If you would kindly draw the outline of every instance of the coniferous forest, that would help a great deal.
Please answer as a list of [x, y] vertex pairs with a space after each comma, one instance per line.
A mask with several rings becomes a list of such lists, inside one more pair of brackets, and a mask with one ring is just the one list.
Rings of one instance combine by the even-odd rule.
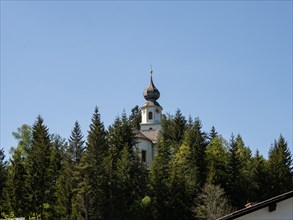
[[275, 141], [272, 136], [272, 145], [268, 147], [268, 155], [267, 159], [257, 151], [253, 153], [246, 145], [240, 134], [235, 135], [231, 134], [230, 140], [226, 140], [212, 127], [210, 131], [203, 131], [201, 122], [198, 118], [186, 117], [178, 110], [172, 115], [162, 115], [162, 129], [159, 137], [157, 155], [149, 168], [141, 161], [140, 152], [135, 148], [134, 130], [139, 128], [141, 118], [139, 106], [135, 106], [129, 116], [125, 112], [115, 119], [114, 123], [107, 128], [103, 124], [101, 116], [96, 106], [86, 135], [77, 121], [73, 125], [71, 135], [66, 139], [56, 134], [50, 134], [43, 118], [39, 115], [33, 125], [21, 125], [13, 135], [18, 140], [18, 145], [11, 149], [11, 156], [9, 160], [5, 160], [4, 149], [0, 150], [0, 218], [17, 217], [24, 217], [28, 219], [69, 219], [75, 220], [90, 219], [94, 220], [107, 219], [215, 219], [243, 207], [247, 202], [259, 202], [277, 195], [293, 190], [292, 156], [285, 139], [281, 134]]

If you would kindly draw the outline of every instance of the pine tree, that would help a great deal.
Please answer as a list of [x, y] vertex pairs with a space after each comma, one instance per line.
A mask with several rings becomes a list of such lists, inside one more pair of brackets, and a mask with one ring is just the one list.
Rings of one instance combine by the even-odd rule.
[[214, 138], [211, 141], [207, 147], [206, 151], [207, 161], [207, 183], [215, 185], [219, 185], [223, 188], [225, 188], [227, 181], [228, 177], [227, 175], [228, 157], [229, 157], [228, 153], [228, 149], [227, 142], [222, 138], [223, 137], [219, 135]]
[[30, 191], [31, 209], [32, 214], [38, 215], [43, 219], [50, 218], [50, 213], [48, 213], [48, 208], [53, 205], [49, 203], [52, 198], [51, 189], [54, 184], [52, 174], [51, 166], [52, 146], [50, 140], [48, 129], [43, 123], [43, 119], [39, 115], [33, 127], [32, 137], [32, 144], [28, 158], [28, 186]]
[[172, 131], [173, 127], [173, 120], [171, 115], [169, 114], [167, 115], [163, 114], [161, 120], [161, 128], [160, 137], [162, 142], [167, 143], [171, 146], [168, 147], [172, 147], [173, 141]]
[[169, 169], [171, 157], [170, 146], [165, 142], [161, 139], [158, 143], [157, 150], [158, 148], [158, 153], [152, 162], [150, 171], [149, 176], [149, 187], [151, 200], [151, 204], [153, 219], [168, 219], [170, 216], [170, 204], [171, 198], [169, 186]]
[[209, 134], [209, 137], [208, 137], [211, 142], [216, 136], [217, 138], [218, 134], [214, 126], [212, 126], [212, 128]]
[[28, 158], [23, 157], [23, 152], [21, 148], [19, 149], [15, 149], [13, 155], [12, 154], [11, 164], [10, 179], [9, 183], [11, 184], [10, 189], [10, 196], [12, 209], [16, 217], [17, 216], [21, 216], [28, 217], [30, 214], [30, 204], [28, 186], [27, 176], [28, 174], [26, 169], [27, 159]]
[[[108, 164], [109, 190], [110, 188], [109, 197], [109, 214], [108, 219], [133, 219], [134, 217], [139, 215], [141, 199], [145, 196], [146, 174], [145, 166], [142, 163], [137, 150], [135, 150], [135, 143], [133, 129], [130, 121], [126, 116], [124, 111], [121, 117], [116, 118], [113, 125], [109, 127], [108, 139], [108, 143], [110, 147], [109, 151]], [[124, 181], [127, 176], [129, 181]], [[127, 200], [124, 195], [129, 195]], [[124, 197], [123, 201], [120, 200]]]
[[183, 143], [190, 148], [192, 155], [192, 157], [194, 161], [197, 168], [198, 174], [198, 179], [200, 186], [203, 186], [206, 180], [207, 170], [206, 150], [207, 144], [206, 137], [205, 133], [201, 131], [202, 127], [200, 120], [197, 117], [193, 123], [192, 121], [186, 130], [184, 137]]
[[146, 193], [146, 169], [140, 159], [138, 154], [131, 155], [128, 149], [127, 145], [125, 145], [117, 162], [117, 169], [115, 173], [115, 182], [116, 188], [114, 197], [115, 203], [115, 214], [114, 219], [137, 219], [141, 217], [140, 210], [140, 204]]
[[71, 135], [69, 139], [69, 146], [68, 153], [70, 154], [71, 158], [71, 159], [74, 163], [79, 164], [85, 148], [84, 149], [84, 144], [83, 137], [79, 123], [76, 121], [73, 129], [71, 133]]
[[191, 208], [193, 204], [193, 200], [196, 195], [199, 185], [197, 168], [190, 147], [186, 145], [181, 145], [179, 149], [176, 153], [171, 161], [170, 166], [170, 195], [172, 196], [171, 200], [170, 219], [191, 219], [192, 215]]
[[7, 211], [7, 209], [8, 209], [5, 201], [6, 199], [4, 195], [4, 190], [8, 175], [7, 162], [6, 163], [5, 159], [4, 148], [0, 149], [0, 210], [3, 210], [0, 213], [0, 217], [5, 217], [1, 215], [1, 214], [3, 211]]
[[268, 194], [270, 190], [269, 187], [270, 183], [268, 181], [268, 175], [267, 162], [262, 155], [261, 156], [258, 150], [257, 150], [255, 155], [252, 159], [252, 165], [251, 163], [250, 173], [251, 177], [250, 178], [252, 183], [251, 184], [252, 187], [251, 192], [251, 197], [250, 197], [252, 202], [260, 202], [270, 198], [269, 197]]
[[272, 197], [292, 190], [293, 188], [293, 176], [292, 159], [291, 154], [287, 146], [287, 143], [282, 135], [280, 135], [279, 139], [274, 144], [271, 148], [269, 152], [268, 166], [269, 172], [269, 180], [271, 185], [270, 192], [270, 197]]
[[140, 110], [139, 106], [136, 105], [133, 109], [132, 107], [131, 114], [129, 117], [129, 120], [131, 125], [133, 129], [140, 130], [141, 116], [141, 108]]
[[129, 152], [132, 152], [135, 144], [134, 135], [132, 127], [130, 121], [129, 121], [125, 112], [123, 112], [121, 117], [117, 117], [112, 125], [109, 127], [108, 138], [109, 145], [114, 148], [115, 148], [117, 154], [116, 157], [116, 162], [119, 157], [125, 145], [126, 144], [127, 144]]
[[237, 142], [235, 139], [233, 133], [230, 140], [230, 144], [228, 162], [227, 170], [228, 176], [228, 180], [226, 186], [226, 190], [231, 199], [231, 200], [233, 207], [242, 208], [243, 204], [242, 203], [243, 199], [242, 198], [242, 193], [240, 187], [239, 187], [241, 179], [241, 171], [242, 165], [237, 153], [238, 147]]
[[31, 126], [25, 124], [18, 128], [17, 127], [17, 131], [12, 133], [14, 137], [18, 142], [17, 147], [11, 147], [11, 156], [9, 170], [5, 187], [4, 192], [6, 208], [1, 210], [8, 210], [16, 216], [20, 216], [29, 217], [30, 211], [30, 207], [31, 201], [29, 200], [29, 196], [27, 176], [28, 175], [27, 171], [28, 159], [27, 159], [32, 143], [32, 130]]
[[172, 141], [175, 145], [175, 151], [178, 150], [179, 147], [182, 143], [185, 131], [187, 127], [187, 123], [186, 118], [182, 115], [181, 110], [177, 109], [175, 113], [175, 115], [172, 121], [171, 133]]
[[103, 124], [101, 120], [100, 114], [97, 107], [96, 107], [92, 118], [92, 122], [89, 129], [86, 145], [87, 147], [84, 156], [81, 160], [80, 167], [81, 176], [82, 180], [78, 186], [77, 202], [81, 205], [79, 206], [80, 212], [79, 217], [85, 219], [103, 219], [106, 198], [106, 194], [105, 189], [108, 183], [106, 176], [105, 159], [107, 155], [108, 149], [106, 142], [106, 132]]
[[60, 218], [59, 208], [59, 204], [60, 194], [59, 195], [60, 190], [59, 179], [63, 177], [63, 173], [62, 172], [65, 159], [64, 152], [67, 147], [67, 144], [66, 139], [62, 138], [60, 135], [56, 134], [51, 134], [50, 138], [52, 149], [50, 161], [50, 175], [52, 179], [52, 185], [50, 188], [50, 192], [51, 196], [49, 202], [51, 204], [49, 208], [48, 206], [48, 210], [50, 213], [50, 218]]
[[78, 185], [82, 183], [80, 164], [81, 158], [83, 157], [85, 148], [84, 145], [83, 135], [78, 121], [76, 121], [73, 129], [69, 138], [69, 145], [65, 152], [64, 161], [62, 172], [61, 176], [59, 181], [61, 186], [60, 189], [60, 194], [64, 194], [67, 195], [64, 202], [63, 200], [64, 196], [59, 196], [60, 211], [66, 216], [70, 216], [70, 219], [78, 219], [80, 210], [79, 209], [79, 205], [77, 193], [78, 193]]
[[229, 157], [227, 169], [228, 173], [228, 179], [226, 187], [226, 192], [230, 195], [232, 204], [235, 207], [239, 208], [243, 208], [244, 206], [250, 199], [251, 182], [249, 172], [249, 168], [251, 161], [251, 152], [249, 148], [245, 146], [243, 141], [240, 135], [237, 136], [235, 141], [233, 134], [230, 141]]

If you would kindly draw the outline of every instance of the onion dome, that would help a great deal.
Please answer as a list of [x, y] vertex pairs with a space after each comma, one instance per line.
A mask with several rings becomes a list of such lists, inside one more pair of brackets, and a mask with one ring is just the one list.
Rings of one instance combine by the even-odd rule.
[[159, 99], [160, 95], [160, 92], [159, 91], [155, 86], [152, 79], [152, 74], [153, 72], [151, 67], [150, 74], [150, 83], [146, 89], [145, 89], [143, 93], [144, 97], [147, 101], [151, 101], [152, 102], [157, 103], [156, 100]]

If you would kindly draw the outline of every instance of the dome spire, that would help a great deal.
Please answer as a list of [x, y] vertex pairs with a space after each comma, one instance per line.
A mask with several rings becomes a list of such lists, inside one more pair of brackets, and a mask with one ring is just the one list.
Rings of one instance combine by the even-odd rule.
[[146, 100], [148, 101], [155, 102], [156, 104], [156, 100], [159, 99], [160, 95], [160, 92], [159, 91], [155, 86], [153, 82], [152, 75], [153, 74], [152, 65], [150, 65], [150, 83], [146, 89], [145, 89], [143, 94]]

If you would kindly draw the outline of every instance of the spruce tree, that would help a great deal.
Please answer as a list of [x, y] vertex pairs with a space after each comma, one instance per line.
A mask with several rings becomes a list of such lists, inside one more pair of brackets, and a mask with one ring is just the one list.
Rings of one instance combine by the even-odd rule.
[[82, 182], [80, 164], [82, 156], [83, 158], [85, 148], [84, 145], [83, 135], [78, 121], [76, 121], [73, 129], [69, 138], [69, 145], [65, 152], [64, 161], [62, 172], [62, 174], [59, 181], [61, 186], [60, 194], [67, 194], [67, 197], [65, 203], [62, 199], [61, 195], [60, 200], [61, 211], [67, 215], [65, 216], [70, 216], [70, 219], [78, 219], [80, 211], [79, 210], [79, 205], [77, 193], [78, 193], [78, 185]]
[[228, 175], [227, 177], [228, 156], [229, 158], [228, 151], [228, 145], [226, 141], [227, 140], [224, 140], [222, 136], [219, 135], [214, 138], [211, 141], [207, 147], [206, 151], [207, 161], [207, 183], [210, 184], [216, 185], [220, 185], [220, 187], [225, 188], [226, 186]]
[[251, 161], [251, 152], [249, 148], [245, 146], [243, 141], [239, 133], [236, 138], [232, 135], [230, 142], [229, 156], [227, 169], [228, 175], [228, 179], [226, 187], [226, 192], [230, 195], [231, 201], [233, 206], [239, 208], [243, 208], [246, 203], [249, 202], [250, 198], [251, 182], [249, 172], [249, 168]]
[[116, 160], [116, 162], [119, 157], [121, 152], [125, 145], [125, 143], [128, 147], [128, 151], [131, 152], [133, 151], [133, 148], [135, 144], [134, 135], [132, 127], [130, 121], [129, 121], [125, 112], [123, 112], [121, 116], [116, 118], [113, 124], [109, 127], [108, 138], [109, 145], [114, 148], [115, 148], [117, 155]]
[[[56, 218], [56, 219], [61, 217], [59, 210], [60, 210], [60, 200], [64, 200], [69, 199], [66, 197], [61, 197], [63, 194], [60, 195], [59, 191], [63, 190], [60, 185], [59, 179], [64, 178], [63, 167], [65, 163], [66, 159], [65, 158], [65, 149], [67, 148], [67, 144], [66, 139], [62, 138], [59, 134], [54, 134], [50, 135], [50, 136], [52, 148], [51, 161], [51, 172], [52, 180], [54, 183], [51, 188], [51, 194], [53, 194], [52, 198], [50, 203], [54, 204], [50, 207], [51, 218]], [[64, 201], [61, 206], [66, 205], [66, 202]], [[66, 193], [66, 191], [63, 192]]]
[[132, 107], [131, 114], [129, 117], [129, 120], [131, 125], [133, 129], [140, 130], [141, 116], [141, 108], [140, 110], [139, 106], [136, 105], [133, 109]]
[[1, 210], [8, 210], [16, 216], [23, 216], [28, 218], [30, 214], [30, 207], [31, 201], [29, 200], [28, 181], [28, 175], [27, 171], [28, 167], [28, 156], [32, 143], [32, 130], [31, 126], [25, 124], [16, 129], [18, 131], [11, 133], [18, 142], [17, 146], [11, 148], [11, 156], [9, 170], [5, 187], [4, 192], [6, 208]]
[[146, 169], [139, 157], [138, 151], [133, 151], [137, 153], [133, 155], [128, 150], [127, 144], [125, 145], [117, 162], [117, 169], [115, 173], [115, 192], [114, 196], [115, 204], [115, 214], [114, 219], [138, 219], [142, 217], [140, 211], [140, 204], [142, 200], [146, 194]]
[[[5, 211], [7, 211], [7, 207], [4, 194], [4, 190], [7, 179], [8, 174], [7, 163], [5, 160], [5, 159], [4, 148], [0, 149], [0, 210]], [[0, 213], [0, 217], [3, 217], [4, 219], [4, 216], [1, 216], [1, 211]]]
[[190, 124], [186, 130], [184, 137], [183, 143], [190, 148], [191, 154], [192, 152], [192, 157], [194, 161], [197, 168], [198, 174], [198, 179], [200, 186], [203, 186], [206, 180], [207, 170], [206, 149], [207, 145], [206, 136], [204, 132], [202, 132], [202, 126], [200, 120], [196, 117], [195, 121]]
[[218, 134], [214, 126], [213, 125], [209, 134], [209, 137], [208, 137], [211, 142], [216, 136], [217, 138]]
[[54, 184], [52, 174], [51, 166], [52, 146], [50, 140], [48, 129], [43, 123], [43, 120], [41, 116], [38, 116], [36, 121], [32, 129], [32, 144], [28, 158], [28, 186], [30, 191], [31, 209], [31, 214], [40, 216], [43, 219], [47, 219], [51, 217], [47, 210], [53, 205], [49, 203], [53, 195], [51, 189]]
[[79, 212], [79, 218], [86, 219], [102, 219], [104, 214], [105, 205], [106, 197], [106, 192], [105, 192], [108, 181], [106, 177], [105, 160], [107, 155], [108, 149], [106, 142], [106, 133], [103, 122], [102, 123], [100, 114], [97, 107], [96, 107], [92, 118], [92, 122], [89, 129], [88, 134], [85, 153], [81, 160], [80, 166], [79, 167], [81, 175], [82, 181], [78, 185], [77, 201], [79, 205], [80, 214]]
[[11, 184], [10, 189], [10, 196], [12, 209], [16, 217], [17, 216], [29, 217], [30, 213], [30, 204], [28, 186], [27, 174], [28, 175], [26, 168], [27, 169], [26, 165], [28, 162], [27, 163], [27, 158], [23, 157], [23, 152], [21, 148], [17, 149], [19, 148], [15, 149], [13, 155], [12, 154], [11, 164], [10, 179], [9, 183]]
[[229, 156], [228, 159], [228, 164], [227, 169], [228, 177], [226, 186], [226, 190], [228, 194], [229, 195], [233, 206], [238, 208], [242, 208], [243, 205], [242, 202], [243, 201], [242, 196], [243, 196], [240, 187], [240, 183], [242, 180], [241, 175], [241, 171], [242, 165], [237, 153], [238, 147], [237, 142], [235, 139], [233, 133], [230, 140]]
[[199, 187], [198, 174], [199, 173], [197, 169], [196, 162], [193, 157], [192, 152], [189, 146], [185, 145], [181, 145], [179, 149], [174, 156], [170, 163], [170, 188], [171, 202], [170, 215], [169, 219], [191, 219], [192, 217], [191, 207], [193, 206], [193, 200], [195, 197]]
[[172, 141], [175, 145], [175, 151], [178, 150], [179, 147], [182, 143], [185, 131], [187, 127], [187, 123], [186, 118], [182, 115], [181, 110], [177, 109], [175, 113], [175, 115], [172, 121], [171, 133], [172, 137]]
[[268, 175], [269, 175], [267, 167], [267, 162], [262, 155], [261, 156], [258, 150], [257, 150], [255, 155], [252, 159], [251, 170], [250, 168], [251, 181], [251, 185], [252, 187], [250, 197], [252, 202], [260, 202], [270, 198], [268, 194], [270, 190], [269, 187], [270, 183], [268, 181]]
[[157, 151], [157, 155], [152, 162], [151, 167], [149, 174], [149, 186], [153, 219], [168, 219], [170, 216], [170, 210], [171, 208], [170, 203], [171, 199], [169, 183], [169, 171], [171, 156], [170, 145], [162, 140], [163, 138], [158, 142]]
[[[141, 199], [145, 196], [146, 174], [146, 169], [139, 156], [140, 152], [135, 149], [135, 142], [132, 124], [131, 120], [129, 120], [124, 111], [122, 116], [115, 119], [114, 123], [109, 128], [108, 139], [109, 149], [108, 166], [107, 166], [109, 181], [109, 214], [108, 219], [134, 219], [134, 217], [139, 215]], [[125, 180], [126, 176], [129, 181]], [[126, 199], [124, 196], [128, 195]], [[124, 198], [123, 201], [120, 200]]]
[[83, 154], [85, 148], [84, 146], [84, 142], [83, 137], [79, 123], [76, 121], [74, 125], [74, 127], [71, 133], [71, 135], [69, 139], [69, 146], [68, 153], [70, 154], [71, 158], [71, 159], [74, 163], [79, 164], [81, 158]]
[[271, 185], [270, 190], [270, 197], [272, 197], [289, 191], [293, 190], [293, 182], [292, 157], [287, 145], [287, 143], [282, 135], [281, 134], [278, 140], [279, 141], [275, 141], [269, 152], [268, 166], [269, 174], [269, 180]]

